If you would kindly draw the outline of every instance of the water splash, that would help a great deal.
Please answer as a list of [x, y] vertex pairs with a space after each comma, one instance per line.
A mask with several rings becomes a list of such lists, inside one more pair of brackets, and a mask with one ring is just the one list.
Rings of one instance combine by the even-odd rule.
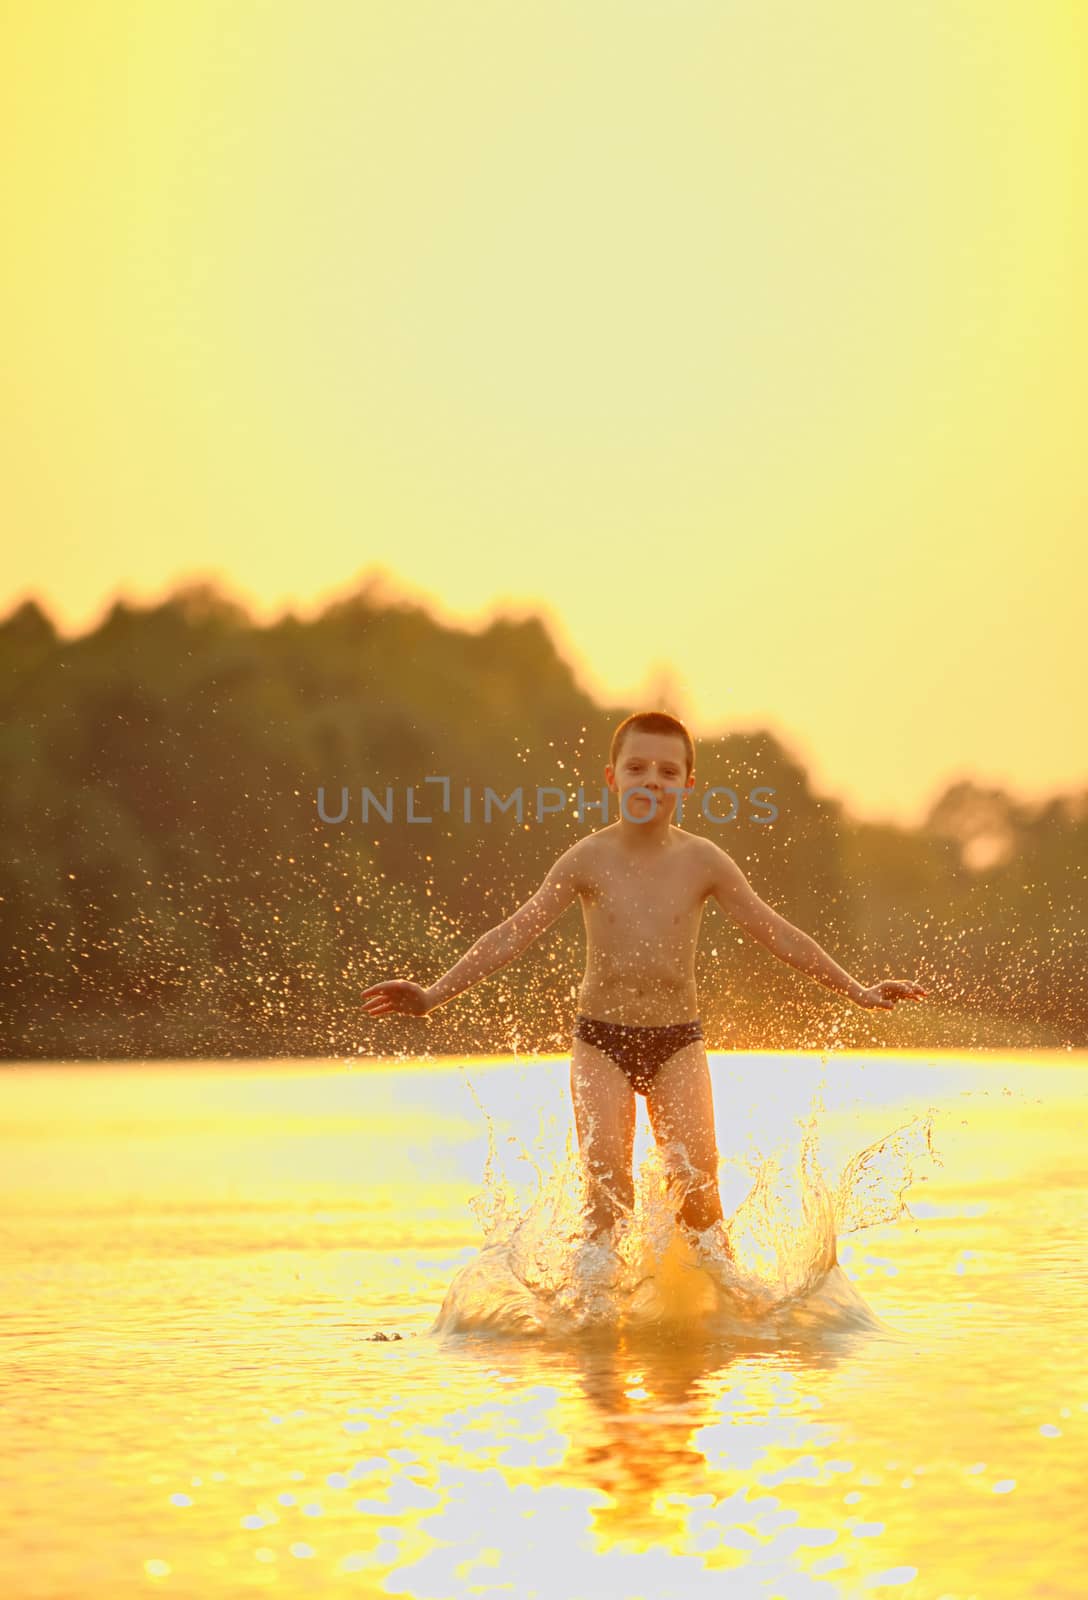
[[934, 1110], [890, 1132], [851, 1157], [831, 1180], [819, 1156], [820, 1103], [817, 1099], [792, 1150], [788, 1138], [767, 1153], [754, 1148], [744, 1161], [723, 1160], [720, 1167], [748, 1173], [748, 1192], [724, 1222], [698, 1235], [677, 1217], [696, 1175], [678, 1170], [674, 1154], [667, 1165], [659, 1148], [650, 1149], [635, 1176], [635, 1202], [609, 1235], [591, 1240], [586, 1232], [584, 1177], [571, 1132], [561, 1159], [545, 1172], [534, 1162], [540, 1186], [526, 1207], [501, 1169], [490, 1116], [483, 1186], [470, 1203], [485, 1236], [481, 1250], [452, 1280], [432, 1332], [564, 1338], [588, 1330], [690, 1331], [774, 1340], [815, 1331], [883, 1331], [883, 1326], [836, 1264], [838, 1235], [909, 1215], [903, 1197], [921, 1160], [938, 1160], [932, 1145]]

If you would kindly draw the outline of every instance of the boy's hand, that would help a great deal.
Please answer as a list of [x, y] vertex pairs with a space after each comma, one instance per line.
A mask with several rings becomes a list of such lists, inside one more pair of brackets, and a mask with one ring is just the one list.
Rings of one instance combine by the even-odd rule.
[[362, 992], [363, 1010], [370, 1016], [398, 1014], [421, 1016], [428, 1012], [431, 1004], [429, 992], [414, 982], [403, 980], [390, 980], [371, 986]]
[[928, 993], [915, 982], [904, 980], [884, 980], [863, 991], [856, 1003], [862, 1007], [873, 1008], [894, 1009], [896, 1004], [903, 999], [921, 1000]]

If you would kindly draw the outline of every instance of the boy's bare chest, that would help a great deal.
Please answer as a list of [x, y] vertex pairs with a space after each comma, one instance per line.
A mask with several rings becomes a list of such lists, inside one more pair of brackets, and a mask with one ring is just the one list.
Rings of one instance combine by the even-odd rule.
[[699, 874], [688, 870], [657, 870], [614, 870], [595, 873], [587, 884], [583, 898], [587, 915], [595, 921], [622, 922], [628, 925], [677, 921], [697, 913], [706, 895]]

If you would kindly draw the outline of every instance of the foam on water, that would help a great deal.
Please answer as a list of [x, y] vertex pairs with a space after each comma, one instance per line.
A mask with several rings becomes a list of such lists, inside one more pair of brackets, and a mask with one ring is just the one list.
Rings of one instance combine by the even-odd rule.
[[755, 1151], [743, 1165], [751, 1182], [745, 1197], [725, 1222], [698, 1235], [676, 1219], [692, 1177], [667, 1166], [658, 1148], [651, 1149], [636, 1174], [635, 1203], [606, 1241], [586, 1236], [584, 1178], [570, 1134], [563, 1159], [547, 1174], [538, 1169], [539, 1191], [525, 1208], [498, 1170], [493, 1126], [489, 1120], [489, 1149], [482, 1190], [470, 1202], [484, 1233], [484, 1245], [452, 1280], [432, 1332], [439, 1334], [486, 1332], [499, 1336], [566, 1336], [590, 1329], [675, 1330], [775, 1339], [822, 1330], [876, 1331], [884, 1328], [836, 1264], [836, 1240], [840, 1234], [909, 1215], [903, 1199], [919, 1159], [932, 1158], [932, 1112], [899, 1127], [851, 1157], [832, 1181], [819, 1161], [818, 1130], [822, 1108], [817, 1104], [801, 1127], [801, 1140], [791, 1152], [787, 1141], [769, 1153]]

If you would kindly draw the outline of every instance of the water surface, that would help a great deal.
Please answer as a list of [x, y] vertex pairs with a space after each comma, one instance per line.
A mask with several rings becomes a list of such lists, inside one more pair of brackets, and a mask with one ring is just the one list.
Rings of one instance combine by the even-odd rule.
[[[767, 1181], [747, 1235], [750, 1267], [782, 1292], [771, 1316], [728, 1317], [671, 1241], [646, 1290], [563, 1304], [572, 1136], [566, 1061], [27, 1066], [0, 1070], [0, 1390], [5, 1426], [0, 1592], [15, 1597], [278, 1594], [550, 1597], [722, 1596], [1080, 1597], [1088, 1558], [1088, 1363], [1085, 1359], [1088, 1053], [1024, 1057], [719, 1055], [712, 1058], [726, 1211], [746, 1205], [755, 1176]], [[834, 1218], [831, 1268], [799, 1299], [797, 1274], [828, 1222], [794, 1157], [814, 1142]], [[656, 1172], [642, 1102], [636, 1156], [650, 1201]]]

